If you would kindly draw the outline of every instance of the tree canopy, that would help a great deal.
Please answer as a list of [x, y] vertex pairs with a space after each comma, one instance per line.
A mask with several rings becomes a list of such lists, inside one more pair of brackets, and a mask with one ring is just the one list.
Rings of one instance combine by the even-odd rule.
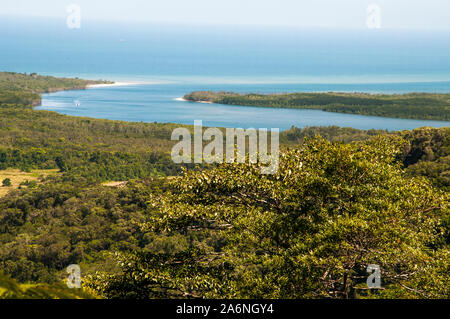
[[[437, 191], [425, 178], [406, 178], [400, 165], [395, 159], [404, 142], [400, 137], [377, 137], [367, 142], [346, 144], [329, 142], [321, 138], [309, 140], [301, 147], [282, 152], [278, 174], [272, 175], [261, 175], [256, 165], [224, 164], [214, 169], [187, 173], [185, 177], [172, 181], [172, 192], [150, 197], [149, 204], [152, 209], [152, 220], [142, 225], [143, 230], [168, 234], [202, 233], [213, 239], [208, 243], [197, 241], [182, 251], [167, 253], [142, 252], [120, 257], [121, 274], [94, 276], [88, 284], [105, 296], [111, 298], [173, 296], [228, 298], [308, 298], [327, 297], [338, 298], [359, 297], [436, 298], [448, 296], [450, 288], [448, 274], [449, 259], [447, 222], [449, 217], [448, 194]], [[382, 290], [368, 292], [365, 282], [368, 275], [366, 269], [369, 264], [379, 264], [382, 275]]]

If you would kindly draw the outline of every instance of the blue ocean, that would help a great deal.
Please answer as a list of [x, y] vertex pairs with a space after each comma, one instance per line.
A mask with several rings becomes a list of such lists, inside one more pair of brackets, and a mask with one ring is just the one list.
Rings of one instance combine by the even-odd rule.
[[64, 20], [46, 20], [37, 18], [21, 19], [2, 18], [0, 22], [0, 70], [92, 79], [102, 79], [135, 83], [125, 86], [91, 88], [86, 90], [58, 92], [44, 95], [42, 104], [38, 109], [51, 110], [66, 114], [116, 120], [192, 124], [194, 120], [202, 120], [206, 126], [272, 128], [287, 129], [294, 125], [298, 127], [334, 125], [364, 129], [402, 130], [425, 126], [449, 126], [449, 122], [398, 119], [331, 113], [315, 110], [276, 109], [192, 103], [176, 100], [185, 94], [197, 90], [273, 93], [290, 92], [344, 92], [397, 93], [415, 92], [450, 93], [450, 31], [348, 30], [314, 29], [238, 26], [196, 26], [143, 24], [125, 25], [119, 23], [84, 21], [80, 29], [68, 29]]

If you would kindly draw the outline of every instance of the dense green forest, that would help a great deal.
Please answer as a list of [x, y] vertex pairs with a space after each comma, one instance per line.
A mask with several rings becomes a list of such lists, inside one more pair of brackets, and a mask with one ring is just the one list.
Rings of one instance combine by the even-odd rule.
[[[392, 133], [383, 131], [333, 127], [291, 128], [280, 135], [281, 152], [279, 172], [274, 175], [261, 175], [257, 164], [226, 164], [196, 167], [175, 165], [170, 158], [172, 129], [181, 125], [150, 123], [133, 123], [66, 116], [53, 112], [32, 110], [25, 100], [16, 104], [0, 105], [0, 173], [7, 168], [16, 168], [26, 171], [37, 169], [58, 169], [59, 173], [40, 177], [37, 183], [25, 183], [19, 187], [0, 186], [11, 190], [0, 199], [0, 273], [0, 298], [108, 298], [201, 297], [334, 298], [447, 298], [450, 293], [449, 268], [449, 246], [450, 128], [428, 128]], [[68, 264], [80, 264], [84, 290], [67, 290], [63, 285]], [[382, 289], [370, 292], [364, 287], [367, 264], [379, 264], [382, 270]], [[127, 181], [119, 187], [107, 186], [104, 181]], [[33, 90], [16, 88], [18, 96]], [[45, 78], [26, 76], [32, 81]]]
[[123, 180], [151, 175], [175, 175], [181, 171], [181, 167], [173, 163], [170, 157], [170, 150], [173, 143], [170, 139], [171, 132], [177, 126], [168, 124], [126, 123], [124, 122], [71, 117], [52, 112], [9, 107], [0, 109], [0, 169], [5, 169], [9, 167], [16, 167], [23, 170], [59, 168], [64, 173], [64, 178], [79, 181], [85, 180], [95, 182], [114, 180]]
[[390, 95], [380, 94], [350, 93], [295, 93], [273, 94], [241, 94], [230, 92], [221, 92], [199, 91], [187, 94], [183, 98], [189, 101], [218, 103], [223, 104], [253, 106], [262, 107], [319, 109], [324, 111], [378, 116], [398, 118], [403, 118], [437, 120], [450, 121], [450, 94], [439, 94], [419, 93], [397, 94]]
[[[306, 141], [303, 146], [282, 152], [279, 172], [274, 175], [261, 175], [256, 165], [225, 164], [213, 169], [187, 173], [182, 179], [171, 182], [169, 192], [149, 196], [145, 205], [151, 220], [141, 224], [141, 231], [145, 234], [157, 233], [174, 238], [182, 235], [184, 245], [168, 252], [138, 250], [135, 254], [122, 254], [118, 256], [122, 272], [118, 274], [97, 274], [89, 278], [87, 285], [108, 298], [196, 297], [219, 298], [341, 298], [368, 297], [405, 298], [414, 297], [430, 298], [449, 297], [448, 271], [449, 261], [448, 238], [448, 195], [433, 188], [424, 178], [411, 178], [404, 176], [399, 164], [394, 164], [404, 142], [399, 136], [379, 136], [366, 142], [346, 144], [329, 142], [321, 138]], [[381, 266], [384, 289], [368, 294], [365, 284], [366, 266], [375, 262]]]

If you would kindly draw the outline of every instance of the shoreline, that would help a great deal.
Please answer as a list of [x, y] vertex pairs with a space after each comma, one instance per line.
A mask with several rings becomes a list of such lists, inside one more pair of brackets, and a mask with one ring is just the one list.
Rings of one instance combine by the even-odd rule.
[[115, 81], [112, 83], [93, 84], [90, 84], [86, 85], [86, 89], [93, 88], [109, 87], [122, 86], [138, 85], [153, 84], [158, 84], [155, 82], [121, 82], [117, 81], [116, 83]]
[[87, 84], [83, 86], [67, 88], [52, 88], [47, 92], [41, 92], [39, 93], [40, 97], [39, 101], [34, 102], [32, 105], [34, 107], [38, 107], [42, 106], [42, 96], [45, 94], [49, 94], [56, 93], [62, 91], [72, 91], [85, 90], [97, 88], [112, 87], [124, 86], [141, 85], [145, 85], [160, 84], [157, 82], [123, 82], [106, 80], [111, 82], [113, 83], [110, 83]]
[[216, 103], [208, 101], [197, 101], [184, 99], [183, 97], [180, 97], [173, 99], [177, 101], [190, 102], [199, 103], [212, 104], [216, 104]]
[[[268, 93], [245, 93], [205, 91], [193, 91], [175, 100], [210, 104], [233, 105], [258, 108], [289, 109], [304, 109], [319, 110], [330, 113], [350, 114], [375, 117], [430, 121], [436, 121], [450, 123], [447, 112], [450, 105], [450, 94], [428, 93], [382, 94], [360, 93], [328, 92], [324, 93], [308, 92]], [[424, 115], [423, 109], [429, 112]], [[420, 101], [425, 98], [425, 102]]]

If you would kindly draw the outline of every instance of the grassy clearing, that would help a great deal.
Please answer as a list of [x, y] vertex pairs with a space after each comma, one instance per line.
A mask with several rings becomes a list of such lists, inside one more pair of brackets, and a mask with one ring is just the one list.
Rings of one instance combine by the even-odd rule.
[[[30, 182], [39, 182], [41, 178], [51, 175], [55, 175], [58, 174], [58, 169], [37, 170], [33, 170], [30, 172], [24, 172], [17, 169], [9, 168], [5, 170], [0, 170], [0, 197], [2, 197], [12, 190], [19, 188], [19, 186], [24, 187], [28, 187], [25, 185], [19, 185], [22, 183], [27, 181]], [[11, 181], [11, 186], [2, 186], [2, 181], [8, 177]]]
[[103, 186], [112, 187], [122, 187], [127, 186], [125, 185], [129, 182], [125, 181], [111, 181], [113, 182], [108, 182], [102, 183]]

